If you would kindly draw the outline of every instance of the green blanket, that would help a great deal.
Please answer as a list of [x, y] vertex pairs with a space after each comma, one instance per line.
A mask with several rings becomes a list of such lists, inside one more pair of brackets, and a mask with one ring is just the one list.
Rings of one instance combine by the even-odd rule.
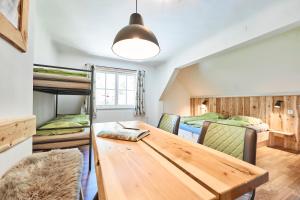
[[59, 135], [64, 134], [75, 133], [83, 131], [83, 128], [76, 128], [64, 129], [48, 130], [44, 130], [42, 129], [55, 128], [60, 128], [75, 127], [88, 126], [89, 124], [89, 116], [87, 115], [60, 115], [56, 118], [48, 122], [39, 128], [39, 130], [37, 130], [37, 135]]
[[237, 126], [242, 127], [246, 127], [251, 124], [249, 123], [244, 121], [238, 120], [234, 120], [228, 119], [226, 120], [219, 120], [216, 122], [223, 124]]
[[203, 121], [215, 121], [221, 119], [226, 119], [226, 117], [221, 114], [213, 112], [208, 112], [210, 113], [201, 114], [203, 115], [195, 116], [181, 117], [181, 123], [183, 123], [191, 125], [195, 124], [199, 124], [199, 121], [202, 121], [203, 124]]
[[208, 121], [217, 122], [223, 124], [237, 126], [242, 127], [246, 127], [250, 125], [253, 125], [262, 123], [262, 121], [260, 119], [252, 117], [246, 116], [234, 116], [227, 119], [222, 115], [217, 113], [211, 112], [201, 115], [197, 116], [182, 117], [181, 119], [181, 123], [182, 123], [198, 128], [202, 127], [204, 121]]
[[75, 72], [64, 70], [56, 69], [52, 69], [37, 67], [36, 67], [34, 68], [33, 69], [34, 72], [50, 74], [58, 75], [69, 76], [70, 76], [87, 77], [87, 73], [83, 72]]

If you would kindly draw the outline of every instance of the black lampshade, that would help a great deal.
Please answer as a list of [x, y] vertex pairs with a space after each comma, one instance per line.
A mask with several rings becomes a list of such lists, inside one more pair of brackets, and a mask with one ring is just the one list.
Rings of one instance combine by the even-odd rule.
[[158, 41], [154, 34], [151, 30], [144, 26], [142, 16], [138, 13], [133, 13], [130, 17], [129, 25], [126, 26], [119, 31], [116, 36], [113, 43], [112, 50], [115, 54], [119, 56], [127, 59], [140, 60], [156, 56], [160, 51], [160, 49]]
[[275, 104], [274, 105], [275, 108], [280, 108], [283, 102], [284, 101], [277, 100]]

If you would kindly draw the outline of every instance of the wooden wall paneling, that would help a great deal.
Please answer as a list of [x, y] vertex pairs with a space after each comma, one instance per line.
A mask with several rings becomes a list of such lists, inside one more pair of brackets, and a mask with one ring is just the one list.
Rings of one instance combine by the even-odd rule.
[[232, 110], [230, 115], [236, 115], [236, 114], [238, 111], [238, 98], [234, 97], [232, 97], [231, 100], [231, 106]]
[[266, 123], [270, 125], [271, 118], [273, 117], [273, 112], [272, 112], [274, 104], [273, 102], [273, 98], [271, 96], [267, 96], [266, 99]]
[[198, 115], [199, 111], [199, 103], [200, 99], [196, 99], [195, 102], [196, 107], [195, 108], [195, 115]]
[[275, 108], [274, 105], [277, 101], [282, 101], [285, 99], [281, 96], [274, 96], [273, 99], [272, 112], [273, 114], [269, 125], [271, 129], [280, 130], [280, 131], [284, 131], [284, 129], [282, 121], [283, 118], [282, 117], [284, 110], [283, 106], [280, 108]]
[[199, 99], [198, 106], [198, 111], [197, 115], [199, 115], [203, 114], [203, 111], [201, 106], [204, 101], [204, 98], [200, 98], [202, 99]]
[[229, 103], [228, 108], [228, 115], [230, 116], [234, 115], [235, 111], [234, 101], [234, 97], [228, 97], [229, 101], [228, 99]]
[[222, 98], [219, 98], [220, 102], [220, 112], [221, 114], [225, 114], [224, 106], [225, 102], [226, 101]]
[[[300, 120], [299, 122], [300, 114], [300, 96], [297, 96], [296, 99], [296, 109], [295, 113], [296, 113], [295, 117], [298, 117], [295, 119], [299, 119], [295, 121], [297, 121], [297, 130], [296, 139], [299, 143], [300, 139]], [[300, 143], [299, 144], [300, 146]]]
[[287, 112], [288, 108], [287, 110], [288, 104], [288, 97], [286, 96], [283, 97], [283, 101], [284, 103], [282, 105], [281, 110], [280, 108], [281, 114], [281, 119], [282, 127], [282, 131], [288, 132], [289, 127], [288, 129], [287, 119], [288, 120]]
[[198, 107], [197, 111], [197, 115], [199, 115], [203, 114], [201, 109], [201, 105], [203, 102], [204, 101], [203, 98], [200, 98], [198, 102], [197, 103]]
[[208, 98], [208, 103], [209, 107], [208, 105], [208, 111], [211, 112], [216, 112], [216, 98]]
[[197, 99], [199, 98], [195, 99], [194, 103], [195, 107], [194, 111], [194, 115], [197, 115], [198, 111], [198, 103], [199, 99]]
[[265, 96], [261, 96], [260, 98], [259, 96], [259, 112], [258, 110], [259, 118], [262, 119], [265, 123], [266, 121], [266, 98]]
[[[295, 122], [298, 121], [295, 117], [297, 110], [297, 97], [295, 96], [287, 96], [286, 95], [285, 100], [286, 105], [284, 106], [285, 110], [284, 112], [285, 118], [285, 128], [287, 132], [296, 134], [298, 128], [297, 125], [299, 125]], [[294, 112], [290, 114], [289, 115], [288, 111], [289, 110]]]
[[250, 116], [250, 97], [244, 97], [244, 115], [246, 116]]
[[236, 102], [237, 106], [237, 110], [236, 115], [244, 115], [244, 98], [242, 97], [238, 97], [236, 98], [237, 100], [237, 104]]
[[259, 117], [259, 97], [250, 97], [250, 116], [257, 117]]
[[[235, 115], [242, 115], [256, 117], [261, 119], [269, 125], [270, 129], [287, 132], [294, 133], [296, 137], [290, 137], [288, 142], [290, 148], [296, 150], [300, 150], [300, 96], [263, 96], [241, 97], [225, 97], [197, 98], [191, 98], [191, 115], [200, 115], [200, 105], [205, 99], [208, 100], [207, 107], [209, 112], [215, 112], [230, 116]], [[275, 108], [274, 106], [277, 101], [283, 101], [281, 108]], [[293, 111], [293, 114], [288, 114], [289, 109]]]
[[229, 102], [228, 98], [222, 98], [221, 101], [221, 106], [222, 114], [227, 115], [228, 115], [228, 108]]
[[195, 115], [194, 110], [195, 107], [194, 102], [195, 98], [190, 98], [190, 115], [194, 116]]
[[194, 100], [194, 117], [196, 115], [198, 107], [197, 102], [199, 100], [195, 99]]
[[218, 113], [222, 113], [221, 106], [221, 98], [216, 98], [216, 112]]

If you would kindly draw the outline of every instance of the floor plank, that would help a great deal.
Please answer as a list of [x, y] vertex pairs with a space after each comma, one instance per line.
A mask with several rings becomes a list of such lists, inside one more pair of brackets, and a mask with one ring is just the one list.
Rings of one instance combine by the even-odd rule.
[[284, 151], [277, 149], [266, 147], [260, 147], [257, 152], [257, 165], [269, 171], [269, 175], [270, 179], [267, 183], [259, 187], [256, 191], [256, 199], [261, 200], [300, 200], [300, 154], [296, 154]]
[[93, 156], [92, 154], [92, 168], [90, 172], [89, 173], [88, 166], [88, 162], [89, 150], [88, 146], [83, 146], [79, 148], [82, 153], [83, 153], [84, 157], [84, 164], [82, 178], [81, 182], [84, 198], [84, 200], [92, 200], [95, 195], [97, 191], [97, 182], [95, 172]]
[[[280, 150], [267, 147], [260, 147], [257, 152], [257, 166], [265, 169], [269, 171], [270, 178], [269, 182], [259, 187], [256, 191], [256, 200], [300, 200], [300, 154], [295, 154]], [[82, 184], [85, 200], [92, 200], [97, 190], [97, 185], [94, 168], [94, 166], [89, 174], [88, 172], [88, 145], [80, 148], [84, 155], [84, 167], [82, 179]]]

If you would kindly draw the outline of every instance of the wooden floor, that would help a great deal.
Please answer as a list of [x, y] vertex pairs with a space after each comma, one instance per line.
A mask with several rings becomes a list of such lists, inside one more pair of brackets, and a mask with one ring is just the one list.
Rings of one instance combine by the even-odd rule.
[[[270, 179], [269, 182], [259, 187], [256, 191], [256, 200], [300, 200], [300, 154], [295, 154], [284, 151], [271, 148], [267, 147], [260, 147], [257, 152], [257, 166], [261, 167], [269, 171], [270, 175]], [[82, 184], [85, 200], [92, 200], [97, 190], [97, 186], [95, 174], [94, 167], [92, 167], [92, 171], [88, 174], [88, 147], [86, 146], [81, 148], [80, 148], [84, 155], [85, 160], [84, 165], [84, 170], [82, 180]]]

